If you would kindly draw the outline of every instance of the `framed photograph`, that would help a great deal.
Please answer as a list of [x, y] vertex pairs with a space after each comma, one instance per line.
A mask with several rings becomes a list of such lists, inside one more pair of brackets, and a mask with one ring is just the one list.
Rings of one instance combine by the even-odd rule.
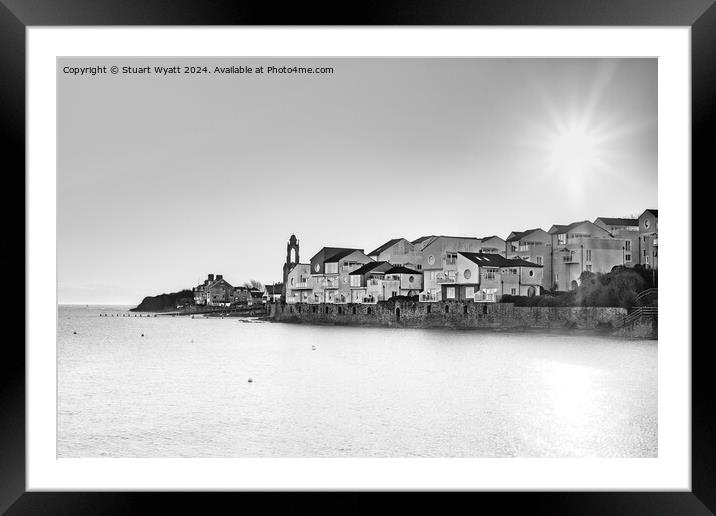
[[[546, 2], [416, 4], [410, 8], [361, 6], [349, 17], [179, 2], [126, 7], [119, 2], [4, 2], [0, 7], [3, 133], [26, 186], [25, 342], [10, 341], [2, 369], [1, 509], [9, 514], [146, 513], [149, 500], [206, 510], [209, 492], [351, 491], [470, 492], [479, 503], [524, 504], [538, 514], [710, 514], [716, 503], [714, 479], [712, 350], [691, 336], [691, 173], [712, 163], [716, 27], [714, 2], [674, 2], [666, 6]], [[203, 492], [190, 502], [173, 498], [180, 491]]]

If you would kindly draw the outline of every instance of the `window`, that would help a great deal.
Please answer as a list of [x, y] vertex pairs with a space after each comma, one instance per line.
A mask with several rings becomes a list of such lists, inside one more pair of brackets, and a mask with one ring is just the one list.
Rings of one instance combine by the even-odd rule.
[[625, 253], [625, 261], [630, 262], [632, 259], [632, 255], [627, 253], [626, 255]]
[[585, 266], [585, 270], [589, 272], [592, 272], [592, 265], [590, 264], [586, 264]]
[[455, 264], [457, 259], [457, 253], [448, 252], [447, 254], [446, 252], [446, 263], [449, 264]]
[[353, 287], [357, 287], [361, 286], [361, 276], [357, 275], [351, 275], [350, 278], [350, 285]]
[[560, 234], [557, 236], [558, 244], [561, 245], [565, 245], [566, 243], [566, 234]]
[[474, 299], [474, 287], [466, 287], [465, 290], [465, 298], [468, 299]]
[[446, 297], [450, 299], [454, 299], [455, 297], [455, 287], [447, 287], [446, 292]]
[[533, 277], [534, 275], [534, 270], [532, 269], [530, 269], [528, 274], [529, 274], [530, 277]]
[[428, 258], [428, 263], [429, 265], [433, 265], [435, 262], [435, 257], [433, 255], [429, 255]]
[[421, 264], [417, 264], [416, 269], [418, 270], [422, 270], [422, 266]]
[[593, 250], [589, 249], [585, 251], [586, 262], [587, 261], [591, 261], [592, 257], [592, 251]]
[[626, 240], [625, 243], [625, 250], [627, 251], [631, 251], [631, 242], [630, 240]]
[[494, 280], [496, 275], [496, 270], [494, 269], [484, 269], [484, 278], [487, 279]]
[[643, 256], [646, 257], [647, 257], [647, 251], [645, 248], [643, 251]]
[[541, 265], [543, 265], [543, 256], [536, 256], [535, 259], [536, 264]]
[[413, 278], [415, 277], [411, 275], [408, 279], [409, 283], [413, 283], [415, 278]]
[[338, 272], [338, 264], [337, 262], [335, 263], [326, 263], [325, 266], [325, 270], [326, 274], [337, 274]]
[[516, 288], [511, 288], [511, 295], [516, 295]]
[[431, 312], [431, 306], [429, 305], [427, 305], [427, 313], [430, 314]]
[[470, 279], [471, 277], [471, 270], [466, 268], [463, 274], [463, 275], [465, 279]]

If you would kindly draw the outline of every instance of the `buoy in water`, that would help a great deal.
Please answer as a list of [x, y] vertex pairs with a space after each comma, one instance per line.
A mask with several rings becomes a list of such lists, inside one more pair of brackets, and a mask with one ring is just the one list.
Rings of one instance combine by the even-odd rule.
[[73, 334], [75, 335], [78, 333], [75, 331], [73, 331]]
[[144, 335], [142, 332], [141, 337], [144, 337]]
[[253, 379], [252, 378], [248, 378], [248, 383], [252, 383], [253, 381]]

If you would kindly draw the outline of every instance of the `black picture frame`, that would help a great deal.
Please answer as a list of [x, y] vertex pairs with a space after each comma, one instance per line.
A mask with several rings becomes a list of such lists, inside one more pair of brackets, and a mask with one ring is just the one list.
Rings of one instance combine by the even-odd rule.
[[[455, 0], [396, 2], [363, 1], [330, 6], [302, 3], [286, 8], [263, 2], [160, 0], [136, 2], [117, 0], [0, 0], [0, 125], [6, 163], [5, 179], [25, 177], [25, 29], [30, 26], [179, 25], [418, 25], [690, 26], [692, 49], [692, 180], [712, 170], [716, 144], [716, 7], [713, 0], [607, 0], [598, 2], [585, 0], [501, 0], [477, 1]], [[154, 512], [157, 505], [166, 513], [176, 508], [212, 513], [225, 504], [237, 510], [249, 503], [262, 503], [263, 510], [286, 504], [295, 510], [321, 506], [331, 512], [366, 512], [383, 503], [382, 494], [352, 494], [320, 500], [312, 493], [288, 495], [247, 493], [78, 493], [25, 492], [25, 348], [19, 337], [6, 337], [0, 367], [0, 511], [9, 514], [137, 514]], [[716, 387], [712, 373], [714, 349], [708, 338], [692, 342], [692, 492], [474, 493], [457, 495], [473, 507], [499, 506], [501, 512], [516, 507], [537, 514], [709, 514], [716, 511], [716, 466], [715, 439]], [[422, 509], [446, 510], [442, 497], [428, 499], [418, 493], [410, 500]], [[7, 237], [17, 245], [24, 240], [24, 225], [13, 224], [18, 238]], [[691, 248], [685, 254], [691, 260]]]

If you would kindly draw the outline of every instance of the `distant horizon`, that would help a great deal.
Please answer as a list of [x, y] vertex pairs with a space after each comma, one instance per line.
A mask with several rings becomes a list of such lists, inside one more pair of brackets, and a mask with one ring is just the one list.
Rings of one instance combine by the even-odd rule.
[[[281, 280], [288, 236], [297, 235], [303, 263], [323, 246], [357, 247], [368, 252], [392, 238], [443, 234], [482, 237], [584, 220], [640, 214], [645, 209], [658, 209], [657, 160], [657, 60], [653, 58], [126, 58], [71, 57], [57, 59], [57, 299], [66, 305], [138, 305], [144, 297], [191, 288], [211, 273], [221, 274], [233, 285], [256, 279], [267, 285]], [[88, 75], [62, 74], [63, 67], [89, 65], [133, 66], [190, 64], [331, 66], [331, 74]]]

